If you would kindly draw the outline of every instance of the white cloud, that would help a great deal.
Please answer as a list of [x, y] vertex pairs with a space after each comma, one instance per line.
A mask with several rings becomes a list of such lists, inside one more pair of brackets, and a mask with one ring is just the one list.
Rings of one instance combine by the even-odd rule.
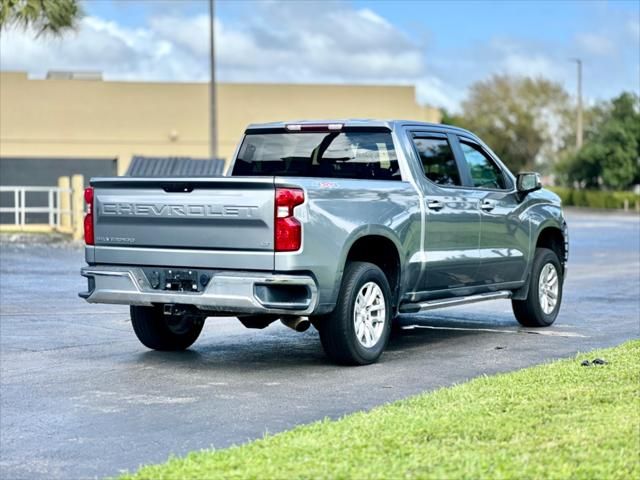
[[[283, 4], [259, 3], [242, 22], [224, 23], [215, 19], [217, 78], [222, 81], [393, 84], [417, 85], [418, 100], [435, 105], [456, 106], [452, 96], [445, 93], [445, 82], [427, 71], [423, 49], [385, 19], [369, 9], [354, 9], [344, 4], [322, 4], [311, 2], [292, 2]], [[23, 32], [16, 30], [5, 31], [0, 40], [0, 67], [6, 70], [25, 70], [36, 76], [44, 76], [48, 70], [100, 70], [107, 79], [148, 80], [206, 81], [208, 77], [208, 15], [197, 15], [188, 17], [156, 13], [140, 28], [129, 28], [94, 17], [85, 17], [80, 23], [79, 30], [60, 39], [36, 38], [33, 31]]]
[[554, 61], [546, 54], [535, 49], [509, 39], [502, 39], [500, 40], [495, 40], [491, 43], [490, 50], [495, 62], [495, 70], [499, 73], [522, 76], [526, 76], [537, 77], [541, 76], [549, 78], [554, 78]]
[[455, 84], [448, 84], [435, 75], [427, 75], [420, 79], [416, 83], [416, 90], [417, 96], [420, 101], [429, 105], [435, 106], [446, 109], [450, 111], [456, 111], [464, 97], [465, 89], [456, 87]]
[[[398, 29], [370, 10], [355, 10], [342, 4], [334, 4], [331, 9], [319, 4], [292, 2], [278, 5], [276, 9], [269, 3], [256, 5], [258, 11], [243, 22], [224, 24], [216, 20], [216, 60], [220, 79], [228, 81], [275, 81], [384, 83], [397, 82], [413, 83], [424, 74], [425, 68], [421, 48], [413, 43]], [[34, 38], [34, 32], [4, 31], [0, 43], [2, 69], [25, 70], [42, 76], [49, 69], [102, 70], [106, 78], [117, 79], [176, 80], [206, 80], [208, 69], [208, 17], [204, 15], [185, 17], [157, 14], [140, 28], [128, 28], [90, 16], [82, 20], [78, 31], [60, 39]]]
[[363, 18], [374, 23], [379, 25], [385, 28], [393, 28], [391, 24], [385, 19], [369, 9], [365, 8], [359, 11], [359, 15]]
[[[437, 49], [413, 39], [389, 21], [370, 9], [359, 9], [343, 2], [247, 2], [245, 11], [232, 20], [224, 22], [215, 19], [217, 78], [222, 81], [258, 82], [408, 84], [416, 86], [418, 101], [454, 110], [458, 108], [470, 84], [496, 73], [546, 77], [563, 83], [573, 92], [575, 81], [575, 67], [567, 59], [578, 56], [584, 59], [586, 96], [598, 90], [600, 97], [610, 96], [629, 86], [629, 78], [637, 80], [639, 25], [637, 19], [603, 18], [596, 30], [575, 34], [573, 43], [564, 45], [535, 42], [530, 39], [488, 36], [474, 44], [461, 47], [454, 51]], [[35, 38], [35, 32], [3, 31], [0, 37], [0, 67], [4, 70], [24, 70], [41, 77], [49, 70], [100, 70], [107, 79], [188, 81], [207, 81], [209, 74], [208, 15], [186, 15], [177, 7], [152, 10], [147, 21], [136, 27], [130, 27], [93, 16], [85, 17], [80, 23], [79, 30], [60, 39], [43, 37]]]
[[[428, 73], [423, 48], [409, 39], [403, 32], [370, 9], [354, 9], [344, 4], [305, 2], [279, 3], [261, 2], [241, 22], [231, 23], [215, 22], [217, 76], [220, 81], [392, 84], [417, 85], [417, 95], [420, 102], [455, 108], [457, 96], [446, 93], [445, 83], [438, 77]], [[9, 30], [0, 37], [0, 67], [4, 70], [27, 70], [31, 75], [44, 76], [48, 70], [99, 70], [107, 79], [147, 80], [207, 81], [209, 72], [208, 15], [179, 16], [158, 12], [139, 28], [126, 27], [91, 16], [83, 18], [77, 32], [69, 34], [62, 39], [36, 38], [33, 31]]]
[[104, 72], [107, 77], [117, 79], [134, 79], [138, 78], [159, 79], [173, 78], [180, 80], [188, 79], [180, 68], [176, 68], [175, 61], [172, 57], [173, 46], [147, 29], [128, 29], [95, 17], [84, 17], [81, 22], [78, 31], [69, 34], [63, 38], [35, 37], [35, 32], [14, 30], [4, 32], [0, 40], [0, 65], [3, 70], [25, 70], [32, 74], [41, 76], [50, 70], [95, 70]]
[[580, 48], [581, 48], [587, 53], [595, 55], [610, 55], [615, 52], [615, 44], [608, 36], [591, 33], [581, 33], [576, 36], [576, 40]]

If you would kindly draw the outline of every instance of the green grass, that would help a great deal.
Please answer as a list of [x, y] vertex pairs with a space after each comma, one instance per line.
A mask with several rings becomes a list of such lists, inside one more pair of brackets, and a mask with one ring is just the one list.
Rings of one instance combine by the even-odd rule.
[[[137, 474], [127, 475], [121, 479], [244, 478], [350, 478], [354, 479], [377, 478], [473, 478], [499, 479], [504, 478], [614, 478], [627, 479], [640, 477], [640, 341], [635, 340], [615, 348], [582, 354], [577, 357], [501, 375], [478, 378], [467, 383], [425, 394], [377, 408], [369, 412], [352, 414], [337, 421], [325, 420], [247, 444], [223, 450], [195, 452], [162, 465], [143, 467]], [[602, 366], [581, 367], [580, 361], [596, 357], [605, 358], [610, 363]], [[430, 375], [426, 364], [424, 375]]]
[[633, 192], [625, 191], [615, 191], [574, 189], [563, 187], [548, 187], [548, 189], [554, 192], [561, 198], [563, 206], [572, 206], [592, 208], [623, 209], [625, 205], [626, 200], [628, 208], [633, 211], [640, 200], [640, 195]]

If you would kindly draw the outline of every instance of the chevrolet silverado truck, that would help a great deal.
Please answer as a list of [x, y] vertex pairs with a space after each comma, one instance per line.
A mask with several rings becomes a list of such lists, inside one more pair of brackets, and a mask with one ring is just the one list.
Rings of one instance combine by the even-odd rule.
[[514, 176], [486, 144], [471, 132], [450, 126], [409, 121], [346, 120], [249, 125], [224, 178], [94, 178], [86, 190], [85, 257], [88, 264], [81, 272], [88, 281], [88, 290], [79, 294], [89, 303], [129, 304], [133, 330], [143, 345], [154, 350], [186, 350], [198, 338], [207, 317], [235, 316], [248, 328], [263, 328], [277, 320], [300, 332], [312, 325], [317, 329], [325, 353], [336, 363], [361, 365], [375, 362], [385, 349], [396, 317], [432, 309], [494, 299], [510, 299], [516, 319], [525, 327], [551, 326], [559, 313], [568, 252], [568, 232], [558, 196], [542, 188], [538, 174], [527, 172]]

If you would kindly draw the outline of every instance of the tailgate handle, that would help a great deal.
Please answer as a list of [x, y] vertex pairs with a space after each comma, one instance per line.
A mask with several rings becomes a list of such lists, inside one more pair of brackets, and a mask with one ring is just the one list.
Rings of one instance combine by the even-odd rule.
[[192, 192], [194, 188], [192, 184], [184, 182], [173, 182], [171, 183], [166, 183], [162, 184], [162, 187], [165, 192], [172, 193], [188, 193]]

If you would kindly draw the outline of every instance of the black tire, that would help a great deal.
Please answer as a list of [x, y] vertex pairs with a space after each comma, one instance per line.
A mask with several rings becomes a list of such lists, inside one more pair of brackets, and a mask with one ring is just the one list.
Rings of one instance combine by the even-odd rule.
[[130, 306], [131, 321], [135, 334], [142, 344], [151, 349], [163, 351], [172, 351], [185, 350], [194, 343], [200, 334], [204, 324], [204, 317], [193, 315], [184, 315], [179, 317], [164, 315], [161, 307]]
[[[563, 270], [556, 253], [549, 249], [543, 248], [537, 248], [536, 250], [529, 281], [530, 283], [526, 300], [512, 300], [512, 307], [516, 318], [521, 325], [527, 327], [543, 327], [550, 326], [555, 320], [557, 316], [561, 305], [563, 284]], [[540, 277], [543, 269], [547, 264], [551, 264], [555, 269], [557, 276], [558, 289], [557, 294], [557, 300], [552, 310], [547, 314], [543, 309], [539, 295], [539, 289]]]
[[[336, 307], [332, 313], [312, 320], [319, 329], [320, 339], [325, 352], [330, 359], [338, 364], [349, 365], [364, 365], [376, 362], [383, 352], [388, 342], [391, 331], [391, 314], [392, 309], [391, 292], [387, 278], [380, 268], [373, 264], [365, 262], [351, 262], [346, 266]], [[385, 307], [385, 311], [383, 327], [377, 342], [370, 347], [366, 347], [357, 339], [354, 318], [355, 303], [359, 292], [369, 282], [375, 283], [381, 290]]]

